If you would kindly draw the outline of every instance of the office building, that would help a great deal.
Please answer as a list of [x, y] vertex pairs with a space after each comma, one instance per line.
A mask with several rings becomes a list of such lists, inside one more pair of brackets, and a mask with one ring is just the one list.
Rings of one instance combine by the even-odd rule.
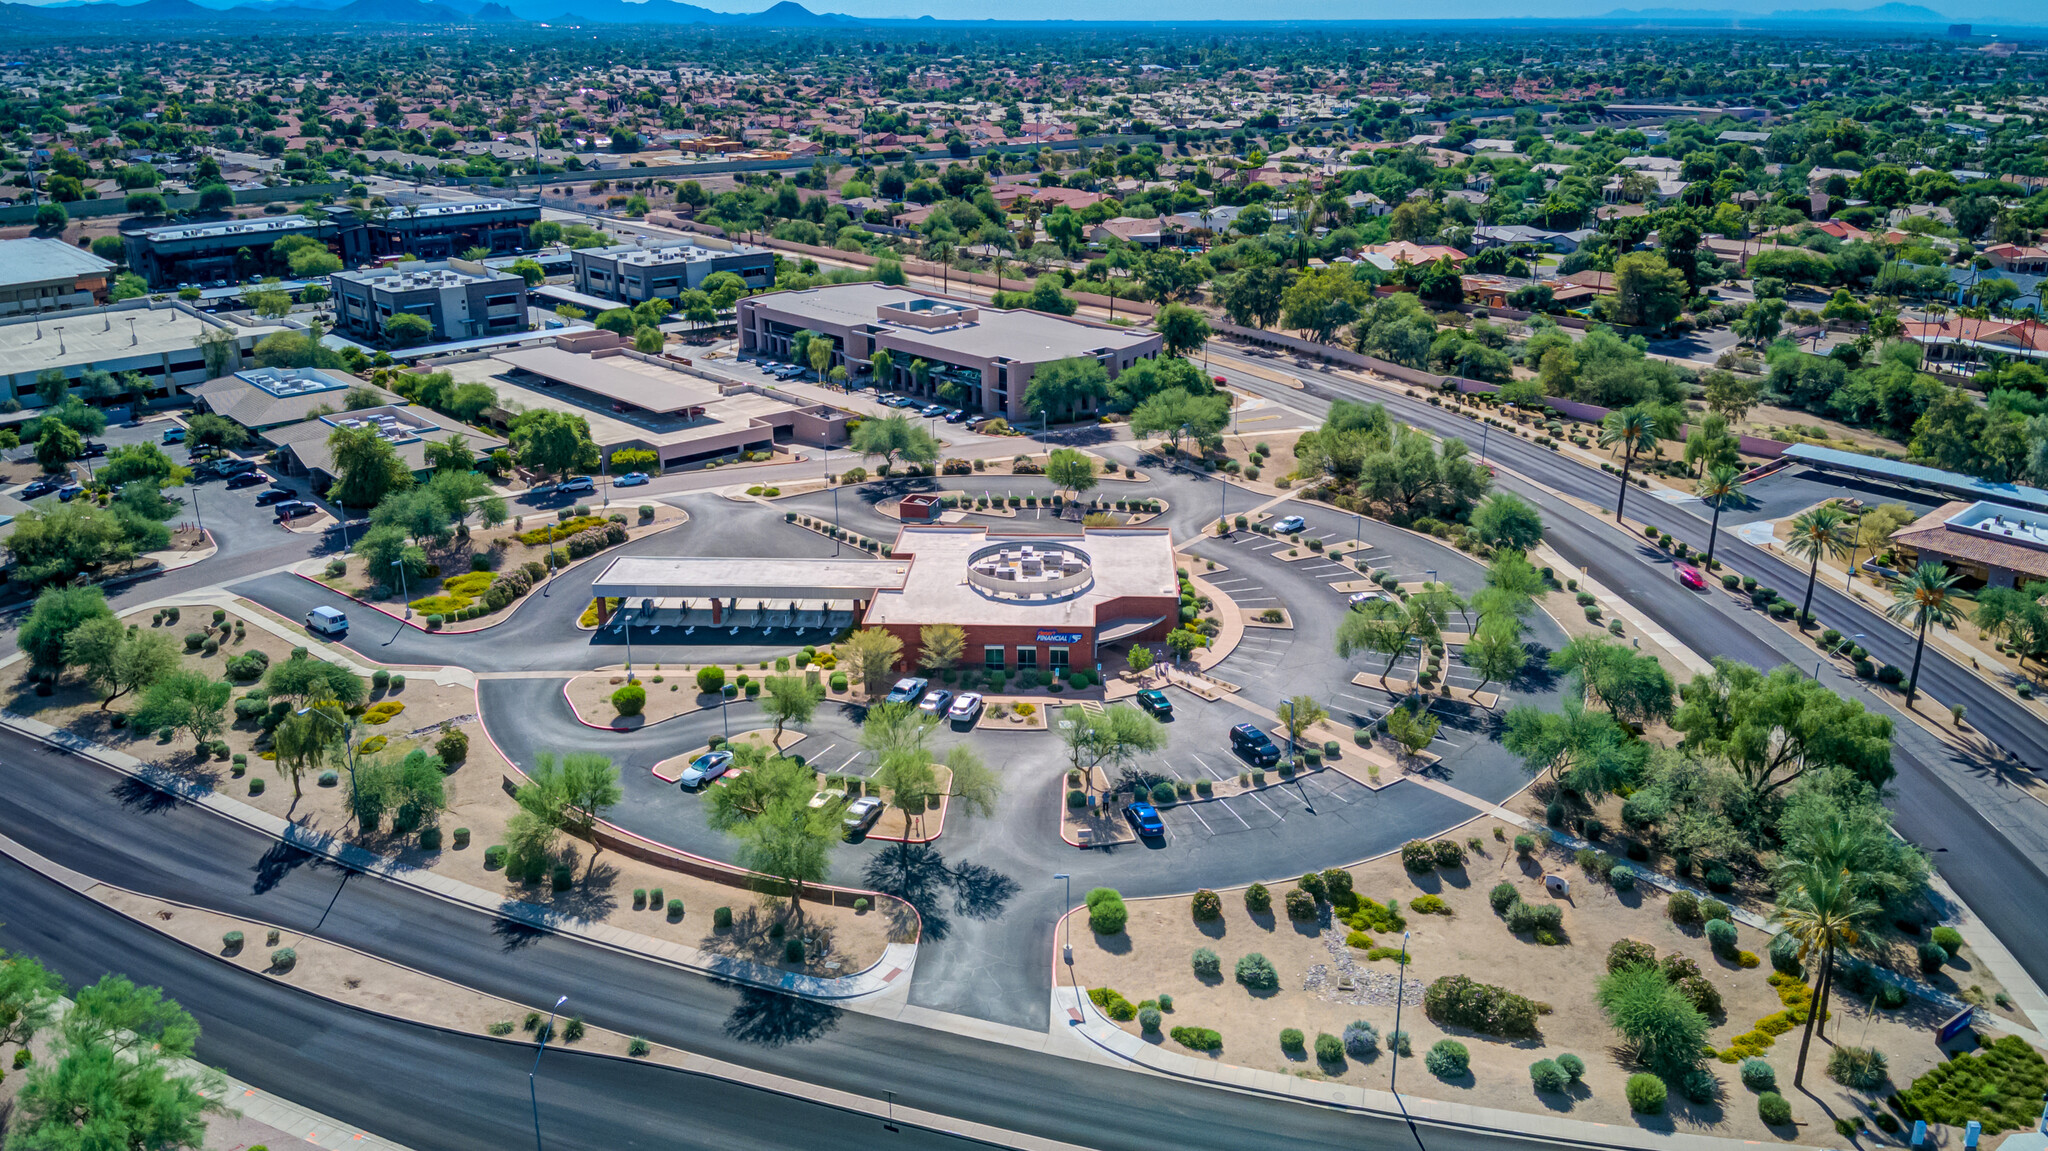
[[727, 271], [738, 275], [752, 290], [770, 287], [775, 279], [774, 254], [765, 248], [707, 237], [653, 245], [627, 245], [573, 250], [572, 255], [576, 291], [630, 305], [656, 298], [675, 300], [683, 291], [697, 289], [712, 273]]
[[[866, 370], [875, 351], [889, 351], [892, 378], [876, 383], [937, 394], [951, 384], [967, 407], [1017, 420], [1026, 418], [1025, 395], [1035, 369], [1058, 360], [1083, 356], [1101, 361], [1110, 376], [1160, 352], [1163, 340], [1155, 333], [1025, 310], [1005, 310], [872, 282], [763, 294], [738, 301], [740, 351], [789, 359], [794, 334], [807, 329], [835, 345], [835, 361], [856, 372]], [[922, 384], [910, 374], [912, 360], [923, 360], [930, 368]]]
[[388, 321], [401, 313], [424, 317], [430, 325], [429, 341], [452, 341], [527, 331], [527, 287], [524, 278], [463, 259], [435, 262], [415, 261], [357, 271], [334, 272], [329, 278], [334, 300], [337, 331], [358, 339], [383, 340]]
[[[133, 371], [149, 382], [151, 396], [165, 396], [180, 388], [243, 369], [257, 341], [288, 328], [277, 324], [242, 324], [201, 312], [180, 301], [154, 301], [138, 298], [94, 309], [0, 319], [0, 398], [12, 398], [29, 407], [42, 404], [34, 385], [43, 371], [58, 370], [75, 383], [88, 370], [98, 369], [120, 376]], [[210, 369], [206, 344], [213, 343], [219, 362]]]
[[36, 237], [0, 241], [0, 316], [68, 310], [105, 303], [113, 275], [113, 264], [87, 250], [54, 238]]

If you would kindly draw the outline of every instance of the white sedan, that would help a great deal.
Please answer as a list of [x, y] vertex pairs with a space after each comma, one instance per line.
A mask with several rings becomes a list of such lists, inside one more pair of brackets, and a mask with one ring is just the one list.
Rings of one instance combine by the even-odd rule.
[[977, 719], [984, 706], [984, 698], [980, 693], [966, 692], [955, 699], [946, 713], [949, 720], [957, 722], [971, 722]]
[[627, 487], [644, 485], [650, 482], [650, 477], [647, 473], [634, 472], [619, 476], [613, 481], [614, 487]]

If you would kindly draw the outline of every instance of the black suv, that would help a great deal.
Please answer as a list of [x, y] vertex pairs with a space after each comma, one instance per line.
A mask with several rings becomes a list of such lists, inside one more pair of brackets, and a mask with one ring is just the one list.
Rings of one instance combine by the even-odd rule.
[[1232, 748], [1240, 756], [1256, 766], [1263, 767], [1275, 766], [1280, 758], [1280, 750], [1268, 735], [1250, 723], [1232, 726], [1230, 733]]

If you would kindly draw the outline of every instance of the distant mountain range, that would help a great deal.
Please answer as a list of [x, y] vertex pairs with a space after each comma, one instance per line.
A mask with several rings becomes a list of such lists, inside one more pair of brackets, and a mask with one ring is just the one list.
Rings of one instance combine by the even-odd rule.
[[1666, 8], [1637, 10], [1621, 9], [1607, 13], [1602, 19], [1633, 20], [1647, 19], [1707, 22], [1834, 24], [1846, 22], [1896, 24], [1948, 24], [1949, 17], [1921, 5], [1891, 2], [1865, 9], [1778, 10], [1765, 13], [1727, 9], [1688, 9]]

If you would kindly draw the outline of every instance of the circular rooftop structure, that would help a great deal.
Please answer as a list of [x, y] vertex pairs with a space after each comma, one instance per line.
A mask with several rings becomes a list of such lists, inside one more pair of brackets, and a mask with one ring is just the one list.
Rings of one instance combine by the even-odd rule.
[[1037, 544], [1008, 541], [980, 547], [968, 557], [967, 582], [988, 595], [1011, 600], [1053, 600], [1082, 591], [1094, 582], [1093, 560], [1086, 551], [1066, 542]]

